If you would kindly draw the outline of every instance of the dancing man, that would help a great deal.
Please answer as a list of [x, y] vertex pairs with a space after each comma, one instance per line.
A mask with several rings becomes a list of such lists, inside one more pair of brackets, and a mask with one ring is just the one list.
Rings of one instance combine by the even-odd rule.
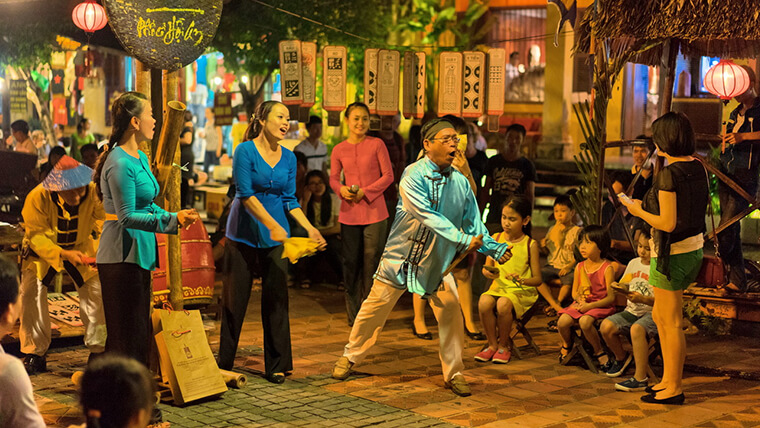
[[442, 276], [459, 252], [478, 250], [502, 263], [509, 259], [508, 245], [498, 243], [491, 238], [480, 218], [476, 199], [465, 176], [451, 167], [459, 138], [452, 124], [442, 119], [433, 119], [422, 128], [425, 157], [406, 168], [400, 183], [400, 198], [394, 222], [369, 295], [358, 313], [343, 355], [336, 363], [332, 372], [333, 378], [343, 380], [349, 376], [353, 366], [361, 361], [376, 342], [390, 312], [405, 289], [429, 299], [439, 325], [440, 351], [445, 386], [461, 397], [471, 395], [470, 388], [461, 372], [463, 368], [464, 327], [455, 284], [452, 275]]

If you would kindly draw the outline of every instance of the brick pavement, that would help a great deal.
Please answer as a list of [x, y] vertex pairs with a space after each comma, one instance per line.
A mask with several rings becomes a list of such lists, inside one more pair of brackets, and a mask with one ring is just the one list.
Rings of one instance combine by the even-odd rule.
[[[405, 296], [394, 311], [374, 351], [346, 382], [331, 380], [329, 373], [333, 363], [341, 353], [349, 332], [346, 324], [342, 296], [334, 287], [319, 285], [307, 290], [291, 289], [291, 323], [295, 371], [283, 385], [272, 385], [260, 377], [263, 365], [261, 326], [259, 316], [260, 294], [254, 293], [244, 328], [235, 369], [249, 374], [249, 382], [245, 389], [228, 391], [219, 399], [181, 407], [161, 404], [165, 417], [174, 427], [271, 426], [473, 426], [496, 427], [520, 426], [579, 427], [634, 426], [648, 427], [693, 426], [705, 427], [760, 426], [760, 382], [755, 381], [687, 373], [685, 381], [686, 406], [647, 405], [639, 400], [640, 393], [614, 392], [614, 379], [592, 374], [580, 366], [558, 366], [557, 361], [557, 336], [545, 331], [546, 318], [534, 317], [529, 326], [543, 352], [540, 356], [526, 350], [523, 360], [514, 360], [506, 365], [476, 363], [472, 358], [483, 342], [466, 341], [466, 375], [474, 391], [471, 397], [461, 398], [444, 389], [436, 341], [423, 341], [411, 335], [411, 299]], [[50, 426], [61, 427], [82, 421], [69, 375], [86, 363], [86, 351], [79, 347], [51, 349], [49, 357], [50, 372], [33, 377], [37, 403]], [[436, 330], [432, 314], [428, 309], [428, 325], [435, 336]], [[211, 336], [212, 350], [219, 346], [217, 333]]]

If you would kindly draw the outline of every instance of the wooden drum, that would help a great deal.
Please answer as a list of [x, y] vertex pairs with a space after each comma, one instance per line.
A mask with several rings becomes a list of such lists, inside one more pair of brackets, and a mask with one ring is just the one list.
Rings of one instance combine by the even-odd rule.
[[[212, 254], [212, 245], [205, 227], [202, 221], [197, 221], [187, 229], [180, 228], [182, 264], [182, 277], [184, 305], [207, 305], [212, 303], [214, 293], [215, 271], [215, 266]], [[168, 301], [169, 295], [166, 270], [167, 264], [167, 234], [156, 234], [158, 244], [159, 266], [152, 274], [153, 280], [153, 302], [155, 306], [161, 306]]]

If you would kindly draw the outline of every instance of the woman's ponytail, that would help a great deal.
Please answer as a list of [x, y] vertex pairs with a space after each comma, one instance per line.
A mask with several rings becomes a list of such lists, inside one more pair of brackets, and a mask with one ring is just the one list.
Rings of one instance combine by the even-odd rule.
[[106, 149], [98, 158], [93, 175], [93, 180], [96, 184], [97, 194], [102, 202], [103, 196], [101, 186], [101, 180], [102, 170], [108, 156], [115, 147], [117, 146], [129, 127], [132, 117], [136, 117], [142, 114], [147, 97], [141, 93], [137, 92], [126, 92], [119, 97], [113, 104], [111, 117], [113, 123], [112, 132]]
[[278, 101], [268, 100], [259, 105], [251, 119], [245, 133], [245, 141], [253, 140], [255, 138], [260, 134], [263, 126], [260, 121], [265, 121], [275, 105], [281, 103]]

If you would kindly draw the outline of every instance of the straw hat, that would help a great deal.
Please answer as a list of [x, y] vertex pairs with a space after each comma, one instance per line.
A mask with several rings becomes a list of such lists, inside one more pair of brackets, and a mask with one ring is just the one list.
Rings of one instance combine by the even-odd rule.
[[42, 183], [44, 189], [51, 191], [65, 191], [80, 188], [88, 185], [92, 180], [93, 170], [85, 165], [77, 161], [68, 155], [64, 155], [55, 165], [51, 171]]

